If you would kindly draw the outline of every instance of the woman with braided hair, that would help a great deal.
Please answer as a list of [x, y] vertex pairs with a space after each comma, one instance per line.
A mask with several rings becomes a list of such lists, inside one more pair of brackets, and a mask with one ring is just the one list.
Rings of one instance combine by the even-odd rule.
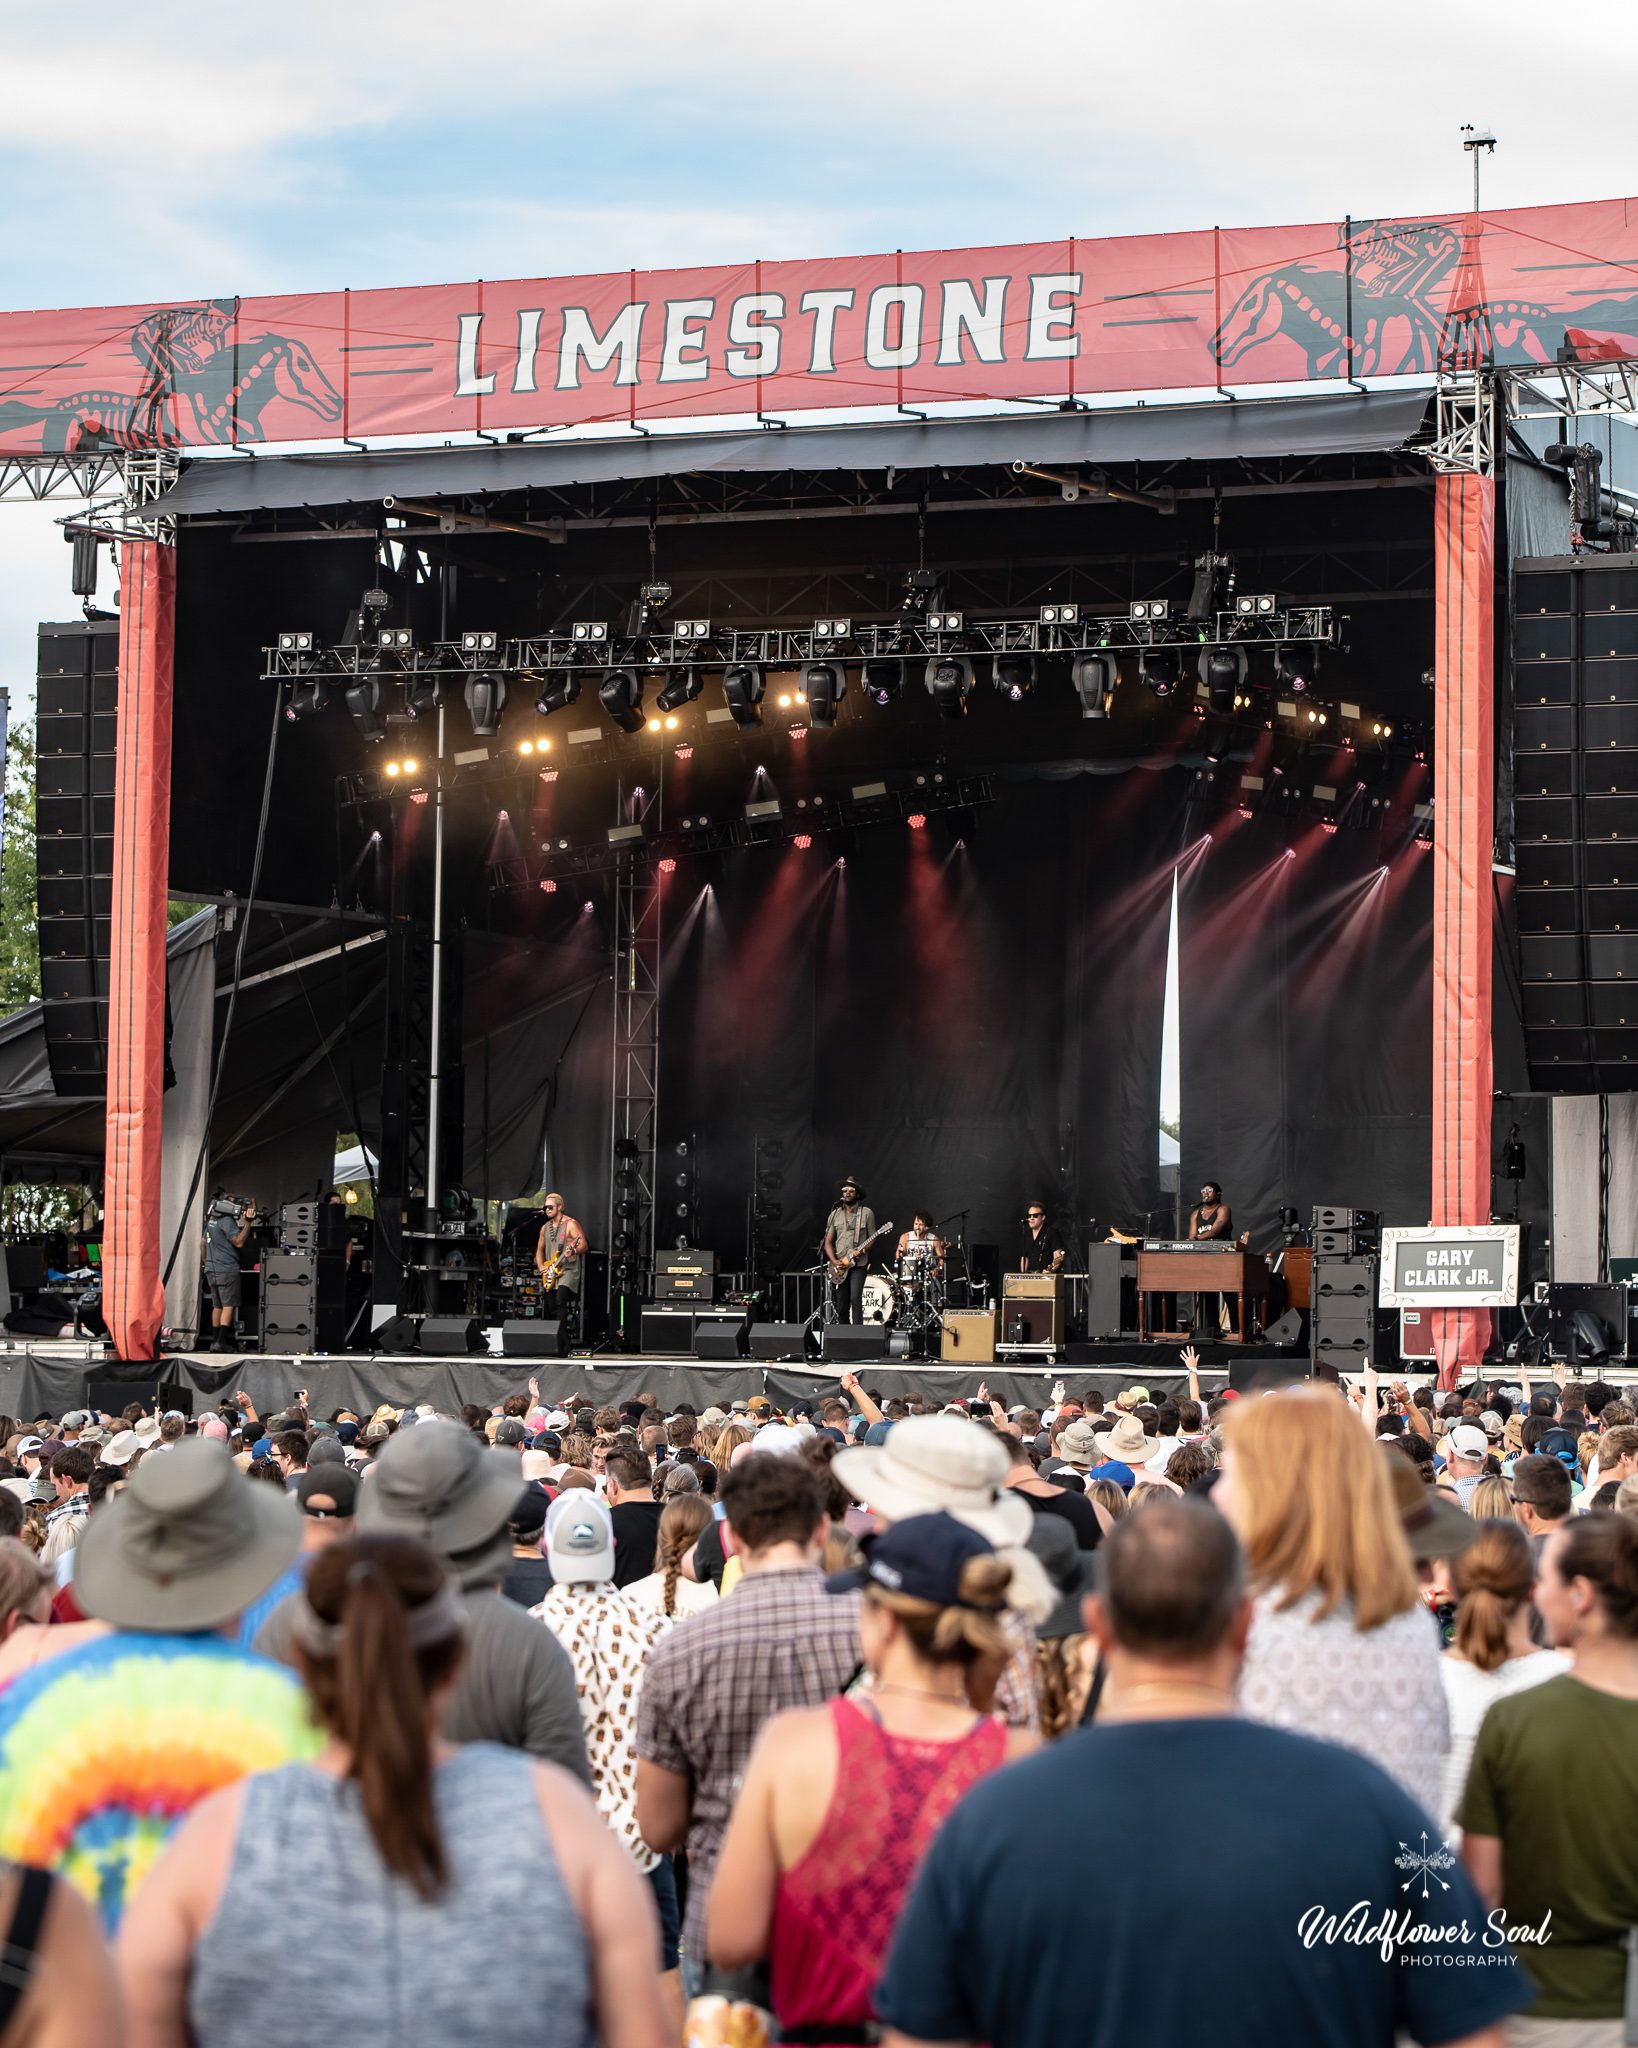
[[682, 1560], [692, 1552], [706, 1526], [714, 1520], [710, 1504], [697, 1492], [679, 1492], [668, 1499], [659, 1521], [654, 1573], [626, 1587], [627, 1597], [670, 1617], [679, 1619], [716, 1603], [719, 1596], [714, 1585], [697, 1583], [682, 1574]]
[[1000, 1622], [1012, 1571], [984, 1537], [945, 1512], [908, 1517], [869, 1540], [864, 1567], [829, 1580], [833, 1593], [863, 1587], [859, 1637], [871, 1681], [869, 1694], [779, 1714], [764, 1728], [746, 1772], [713, 1877], [707, 1912], [707, 1944], [712, 1963], [730, 1970], [769, 1957], [773, 2005], [785, 2040], [814, 2044], [858, 2042], [875, 2019], [871, 2000], [905, 1899], [933, 1834], [975, 1781], [1038, 1746], [1038, 1738], [971, 1707], [969, 1690], [987, 1698], [1013, 1647]]
[[[124, 1917], [118, 1957], [133, 2048], [291, 2048], [330, 2036], [357, 2048], [592, 2048], [666, 2048], [652, 1895], [583, 1787], [560, 1768], [490, 1743], [452, 1745], [439, 1736], [440, 1712], [461, 1663], [466, 1613], [458, 1585], [434, 1550], [410, 1536], [366, 1535], [316, 1552], [292, 1627], [298, 1660], [329, 1743], [316, 1759], [248, 1777], [199, 1802], [177, 1831]], [[491, 1948], [497, 1926], [507, 1928], [505, 1970], [473, 1971], [460, 1963]]]

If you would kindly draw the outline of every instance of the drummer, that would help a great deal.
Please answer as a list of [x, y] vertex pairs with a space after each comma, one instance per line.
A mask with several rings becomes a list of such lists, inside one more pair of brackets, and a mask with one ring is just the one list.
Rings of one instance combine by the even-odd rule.
[[945, 1258], [947, 1249], [944, 1241], [937, 1236], [930, 1210], [919, 1208], [913, 1212], [912, 1227], [901, 1234], [897, 1248], [897, 1258], [901, 1262], [910, 1257], [923, 1262], [929, 1268], [941, 1265]]

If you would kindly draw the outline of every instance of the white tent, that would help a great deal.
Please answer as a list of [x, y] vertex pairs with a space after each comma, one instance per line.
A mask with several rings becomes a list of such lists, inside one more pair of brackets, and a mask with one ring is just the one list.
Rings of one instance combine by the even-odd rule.
[[335, 1155], [333, 1171], [333, 1184], [338, 1187], [370, 1181], [378, 1171], [378, 1163], [374, 1155], [369, 1154], [361, 1143]]

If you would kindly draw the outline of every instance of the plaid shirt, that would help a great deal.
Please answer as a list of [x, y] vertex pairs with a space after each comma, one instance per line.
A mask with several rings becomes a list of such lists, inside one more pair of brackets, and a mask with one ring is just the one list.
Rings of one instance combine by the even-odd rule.
[[727, 1822], [757, 1736], [766, 1720], [786, 1709], [816, 1705], [841, 1691], [860, 1662], [858, 1594], [830, 1595], [817, 1569], [788, 1567], [748, 1575], [712, 1609], [680, 1621], [650, 1652], [638, 1701], [636, 1748], [638, 1757], [693, 1779], [687, 1846], [691, 1875], [683, 1939], [687, 1955], [703, 1962], [705, 1902]]

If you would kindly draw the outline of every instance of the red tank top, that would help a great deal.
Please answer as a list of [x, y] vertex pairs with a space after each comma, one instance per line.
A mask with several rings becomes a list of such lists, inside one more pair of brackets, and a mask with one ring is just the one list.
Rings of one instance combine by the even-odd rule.
[[891, 1735], [864, 1708], [839, 1697], [829, 1703], [838, 1744], [838, 1778], [823, 1825], [807, 1853], [781, 1877], [774, 1908], [770, 1947], [771, 1993], [776, 2014], [783, 2027], [810, 2027], [827, 2022], [854, 2027], [873, 2018], [872, 1993], [883, 1970], [903, 1902], [935, 1832], [970, 1786], [1002, 1764], [1008, 1732], [1002, 1723], [986, 1717], [957, 1742], [923, 1742]]

